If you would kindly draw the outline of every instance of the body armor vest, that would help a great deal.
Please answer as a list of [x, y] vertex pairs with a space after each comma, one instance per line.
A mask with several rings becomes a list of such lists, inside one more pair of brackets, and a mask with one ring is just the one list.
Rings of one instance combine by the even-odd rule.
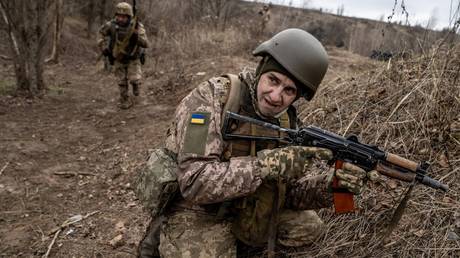
[[111, 22], [110, 35], [110, 46], [109, 46], [112, 50], [114, 58], [119, 61], [126, 61], [127, 58], [132, 59], [136, 59], [138, 55], [139, 49], [136, 44], [131, 44], [130, 39], [133, 33], [133, 29], [131, 25], [123, 26], [119, 26], [114, 20]]
[[[220, 207], [217, 215], [224, 214], [227, 206], [229, 206], [235, 217], [232, 223], [232, 231], [237, 239], [248, 245], [255, 246], [262, 246], [266, 243], [269, 233], [269, 225], [274, 222], [270, 219], [275, 205], [279, 210], [284, 204], [286, 189], [286, 185], [280, 181], [275, 182], [266, 182], [260, 185], [254, 194], [231, 201], [222, 203]], [[231, 80], [230, 92], [227, 94], [229, 97], [224, 104], [223, 112], [224, 114], [227, 110], [268, 122], [286, 128], [297, 128], [297, 123], [295, 110], [292, 106], [278, 118], [267, 120], [260, 118], [257, 114], [252, 103], [252, 99], [249, 89], [244, 80], [240, 81]], [[227, 141], [223, 156], [223, 161], [228, 160], [232, 157], [245, 156], [256, 156], [257, 152], [264, 149], [270, 149], [281, 147], [279, 142], [267, 140], [261, 141], [240, 139]], [[281, 137], [280, 132], [245, 122], [239, 121], [235, 121], [230, 127], [232, 134], [257, 136], [276, 137]], [[235, 90], [240, 91], [238, 95], [234, 93]], [[234, 105], [235, 102], [241, 105]], [[234, 97], [239, 95], [239, 99]]]

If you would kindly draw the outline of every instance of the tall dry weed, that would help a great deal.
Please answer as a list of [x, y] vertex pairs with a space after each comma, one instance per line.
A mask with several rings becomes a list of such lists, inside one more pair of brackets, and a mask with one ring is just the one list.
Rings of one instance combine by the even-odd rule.
[[327, 224], [327, 232], [317, 244], [303, 252], [296, 251], [295, 256], [329, 257], [333, 256], [358, 257], [458, 257], [460, 253], [459, 241], [460, 231], [460, 204], [458, 183], [460, 179], [460, 144], [452, 125], [456, 123], [460, 117], [460, 44], [448, 46], [442, 45], [434, 47], [418, 58], [387, 63], [378, 69], [345, 79], [338, 78], [325, 85], [313, 102], [302, 106], [303, 121], [309, 124], [314, 124], [343, 135], [358, 134], [363, 142], [378, 145], [386, 150], [414, 160], [425, 160], [431, 163], [430, 176], [449, 185], [450, 189], [447, 194], [422, 186], [416, 186], [413, 191], [401, 220], [392, 234], [387, 239], [382, 239], [396, 206], [404, 195], [409, 185], [390, 179], [382, 179], [379, 183], [373, 184], [357, 199], [361, 210], [358, 214], [337, 216], [328, 210], [320, 211]]

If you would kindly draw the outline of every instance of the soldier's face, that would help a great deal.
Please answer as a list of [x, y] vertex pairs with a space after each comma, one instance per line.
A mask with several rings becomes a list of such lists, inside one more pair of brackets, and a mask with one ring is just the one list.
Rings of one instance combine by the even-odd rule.
[[297, 93], [297, 89], [294, 82], [290, 78], [283, 74], [274, 71], [270, 71], [261, 75], [259, 82], [257, 86], [257, 103], [259, 111], [266, 117], [273, 117], [280, 113], [293, 103], [296, 98]]
[[127, 15], [117, 14], [115, 15], [116, 23], [120, 25], [125, 25], [127, 24], [129, 20], [129, 16]]

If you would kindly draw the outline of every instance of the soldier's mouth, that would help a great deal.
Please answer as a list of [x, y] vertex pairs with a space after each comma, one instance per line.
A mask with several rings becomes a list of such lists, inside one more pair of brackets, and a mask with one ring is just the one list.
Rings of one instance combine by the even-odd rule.
[[272, 102], [266, 98], [264, 98], [265, 103], [270, 107], [275, 108], [277, 108], [281, 105], [278, 105]]

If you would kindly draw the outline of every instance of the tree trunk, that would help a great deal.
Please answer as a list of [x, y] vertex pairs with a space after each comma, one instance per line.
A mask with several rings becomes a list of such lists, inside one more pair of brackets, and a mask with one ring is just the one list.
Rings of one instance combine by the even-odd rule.
[[44, 71], [45, 52], [48, 41], [48, 32], [53, 23], [53, 19], [49, 20], [47, 11], [49, 7], [48, 5], [52, 1], [46, 0], [36, 1], [36, 8], [35, 13], [37, 18], [36, 31], [36, 37], [37, 41], [35, 53], [35, 58], [33, 63], [35, 72], [35, 79], [36, 89], [40, 95], [46, 88], [43, 75]]
[[[25, 59], [22, 51], [24, 50], [22, 39], [25, 33], [19, 29], [17, 25], [14, 21], [12, 17], [19, 15], [18, 18], [20, 19], [24, 17], [20, 15], [25, 15], [25, 5], [21, 0], [16, 6], [10, 6], [11, 2], [1, 1], [0, 5], [2, 16], [6, 25], [8, 29], [8, 39], [10, 43], [11, 51], [13, 55], [14, 66], [16, 82], [16, 92], [21, 95], [31, 95], [31, 81], [29, 75], [29, 70]], [[13, 16], [10, 11], [13, 7], [17, 8], [17, 13]], [[19, 37], [15, 36], [19, 34]]]
[[45, 84], [43, 75], [44, 71], [44, 54], [48, 41], [48, 32], [51, 25], [48, 18], [48, 12], [50, 0], [43, 0], [39, 1], [33, 0], [17, 0], [13, 1], [7, 0], [0, 0], [1, 13], [4, 20], [8, 27], [8, 31], [10, 46], [13, 57], [16, 81], [16, 90], [17, 94], [30, 96], [37, 92], [40, 93], [45, 89]]
[[61, 34], [63, 22], [63, 16], [62, 12], [63, 0], [55, 0], [55, 9], [56, 7], [55, 14], [55, 22], [53, 40], [52, 52], [50, 56], [50, 57], [45, 60], [45, 63], [58, 63], [59, 61], [59, 54], [60, 44]]
[[18, 56], [19, 54], [19, 50], [16, 38], [13, 33], [11, 23], [10, 25], [9, 19], [6, 12], [4, 6], [3, 8], [3, 3], [0, 3], [0, 11], [2, 15], [2, 17], [4, 21], [7, 26], [7, 30], [9, 38], [10, 44], [11, 42], [12, 49], [14, 56]]
[[100, 3], [99, 14], [99, 18], [100, 24], [102, 24], [106, 21], [108, 17], [107, 12], [108, 9], [107, 0], [101, 0]]
[[87, 38], [89, 39], [91, 38], [93, 34], [93, 30], [95, 21], [95, 0], [90, 0], [88, 7], [87, 18]]

